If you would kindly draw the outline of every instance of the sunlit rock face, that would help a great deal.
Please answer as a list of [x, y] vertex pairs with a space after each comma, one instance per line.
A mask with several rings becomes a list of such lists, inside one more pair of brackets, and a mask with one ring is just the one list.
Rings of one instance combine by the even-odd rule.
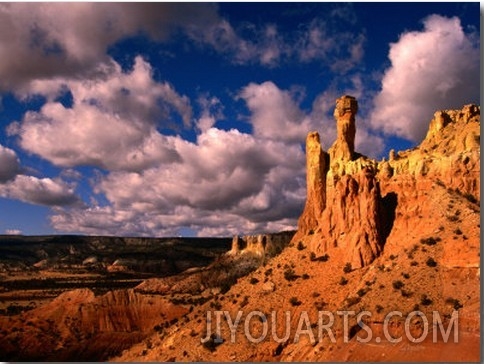
[[307, 160], [306, 162], [307, 174], [306, 178], [307, 182], [307, 196], [304, 210], [298, 222], [298, 229], [300, 233], [307, 234], [317, 226], [317, 219], [321, 216], [326, 204], [326, 175], [328, 168], [328, 154], [323, 151], [321, 147], [319, 134], [315, 131], [308, 134], [306, 141], [306, 152]]
[[388, 160], [376, 161], [356, 152], [354, 146], [356, 131], [357, 100], [351, 96], [346, 95], [337, 99], [334, 114], [337, 126], [337, 138], [327, 153], [322, 150], [318, 132], [313, 131], [308, 134], [306, 142], [307, 174], [307, 196], [305, 208], [298, 222], [298, 231], [293, 240], [308, 239], [311, 251], [322, 254], [336, 248], [344, 249], [347, 261], [355, 268], [366, 266], [382, 253], [386, 239], [395, 223], [396, 212], [409, 214], [411, 211], [400, 211], [404, 207], [398, 205], [398, 199], [413, 202], [404, 206], [416, 207], [422, 201], [425, 190], [437, 184], [456, 191], [470, 199], [480, 201], [480, 106], [466, 105], [460, 110], [444, 110], [435, 112], [426, 137], [418, 147], [398, 153], [392, 150]]

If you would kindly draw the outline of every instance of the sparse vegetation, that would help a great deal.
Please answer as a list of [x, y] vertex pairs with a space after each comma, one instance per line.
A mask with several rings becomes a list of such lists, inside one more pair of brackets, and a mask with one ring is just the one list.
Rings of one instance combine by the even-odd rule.
[[412, 292], [402, 289], [401, 288], [401, 292], [400, 290], [402, 296], [406, 298], [408, 298], [412, 296], [413, 294]]
[[398, 280], [397, 281], [393, 281], [392, 284], [393, 288], [397, 290], [402, 288], [404, 285], [404, 283], [402, 281]]
[[284, 272], [284, 278], [288, 281], [294, 281], [299, 278], [299, 277], [291, 267], [287, 267]]
[[289, 301], [290, 302], [292, 306], [297, 306], [301, 305], [302, 302], [297, 299], [299, 298], [295, 297], [291, 297]]
[[339, 282], [340, 285], [346, 285], [348, 283], [348, 279], [344, 278], [346, 277], [341, 277], [340, 281]]
[[435, 237], [431, 237], [427, 238], [423, 238], [419, 241], [423, 244], [430, 246], [437, 244], [437, 242], [441, 241], [441, 239], [440, 237], [434, 238]]
[[375, 306], [375, 309], [377, 313], [381, 313], [383, 311], [384, 307], [378, 304]]
[[446, 299], [445, 302], [448, 305], [452, 305], [452, 307], [456, 310], [458, 310], [463, 307], [459, 300], [451, 297], [450, 297]]
[[437, 266], [437, 262], [431, 257], [429, 257], [426, 262], [426, 265], [430, 267], [435, 267]]
[[433, 303], [432, 299], [429, 298], [426, 294], [422, 294], [420, 303], [425, 306], [428, 306], [432, 304]]
[[315, 308], [319, 311], [323, 310], [327, 305], [327, 303], [322, 300], [321, 300], [314, 302], [314, 304]]
[[402, 273], [402, 275], [405, 279], [409, 279], [410, 277], [411, 276], [407, 273]]
[[217, 337], [215, 333], [212, 333], [212, 334], [208, 340], [202, 344], [204, 348], [212, 352], [214, 352], [218, 346], [222, 344], [224, 339]]
[[305, 249], [307, 247], [301, 242], [303, 241], [299, 241], [297, 245], [297, 249], [300, 251]]
[[240, 307], [245, 307], [249, 302], [249, 296], [244, 296], [244, 298], [240, 305]]
[[347, 262], [344, 267], [343, 270], [344, 273], [350, 273], [352, 270], [352, 266], [350, 262]]
[[249, 282], [250, 282], [250, 284], [254, 285], [258, 283], [259, 283], [259, 281], [256, 277], [252, 277]]
[[216, 301], [212, 301], [211, 303], [210, 301], [210, 307], [218, 311], [222, 308], [222, 304], [220, 302]]
[[302, 279], [305, 280], [309, 279], [311, 277], [307, 274], [305, 272], [302, 276]]
[[357, 291], [357, 295], [360, 297], [363, 297], [367, 292], [367, 290], [362, 288]]
[[313, 261], [318, 261], [325, 262], [329, 260], [329, 255], [327, 254], [322, 255], [324, 256], [317, 257], [315, 253], [313, 252], [311, 252], [310, 255], [310, 260]]
[[360, 302], [361, 300], [361, 298], [359, 297], [349, 297], [347, 298], [346, 299], [346, 303], [348, 307], [352, 306]]
[[476, 204], [478, 203], [478, 201], [473, 195], [469, 193], [466, 193], [462, 196], [465, 198], [470, 202]]
[[454, 234], [458, 235], [462, 235], [463, 234], [461, 230], [459, 229], [461, 228], [458, 228], [454, 230]]
[[456, 222], [459, 221], [459, 217], [456, 215], [451, 215], [447, 216], [447, 219], [452, 222]]

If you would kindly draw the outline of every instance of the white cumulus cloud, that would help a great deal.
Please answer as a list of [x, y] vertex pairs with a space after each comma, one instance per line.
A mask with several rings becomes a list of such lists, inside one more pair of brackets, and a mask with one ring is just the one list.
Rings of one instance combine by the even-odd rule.
[[0, 90], [20, 87], [34, 79], [45, 79], [57, 76], [74, 78], [96, 75], [100, 63], [109, 63], [107, 48], [124, 37], [142, 32], [157, 40], [165, 40], [174, 30], [192, 27], [203, 29], [209, 24], [218, 21], [217, 7], [212, 4], [147, 3], [1, 3], [0, 7], [0, 81]]
[[[132, 72], [123, 73], [119, 65], [114, 64], [103, 77], [93, 79], [75, 80], [32, 81], [30, 91], [22, 97], [27, 97], [31, 94], [40, 94], [46, 96], [49, 101], [38, 111], [28, 111], [22, 121], [9, 127], [10, 134], [18, 134], [21, 147], [46, 159], [59, 166], [66, 167], [89, 165], [112, 170], [120, 169], [133, 170], [141, 170], [161, 161], [175, 161], [178, 157], [168, 138], [156, 131], [157, 126], [178, 127], [172, 120], [173, 111], [179, 115], [184, 125], [188, 126], [191, 121], [192, 111], [189, 98], [179, 95], [169, 83], [157, 83], [152, 79], [151, 66], [140, 57], [137, 56]], [[55, 98], [67, 90], [72, 94], [73, 106], [65, 106]]]
[[273, 82], [268, 81], [261, 84], [251, 83], [245, 87], [240, 93], [240, 97], [246, 101], [248, 107], [252, 114], [250, 120], [251, 124], [253, 125], [254, 135], [259, 138], [264, 138], [289, 142], [299, 142], [304, 141], [307, 133], [315, 127], [313, 121], [306, 115], [302, 112], [289, 91], [279, 89]]
[[80, 202], [76, 195], [73, 187], [58, 179], [44, 178], [38, 178], [33, 176], [19, 175], [11, 181], [0, 186], [0, 196], [6, 198], [17, 199], [29, 203], [48, 206], [56, 206], [73, 205]]
[[177, 153], [181, 156], [178, 163], [164, 164], [138, 172], [119, 171], [110, 173], [100, 179], [95, 191], [106, 196], [110, 206], [99, 206], [58, 209], [51, 220], [56, 229], [68, 231], [147, 235], [163, 235], [176, 234], [181, 225], [189, 227], [201, 234], [220, 235], [241, 233], [249, 231], [264, 231], [270, 226], [293, 227], [304, 200], [304, 155], [299, 145], [289, 145], [279, 142], [261, 140], [235, 130], [224, 131], [212, 128], [198, 136], [196, 143], [189, 142], [177, 137], [172, 137]]
[[412, 31], [402, 34], [398, 42], [391, 44], [389, 55], [391, 66], [384, 73], [381, 90], [374, 100], [374, 109], [371, 116], [372, 126], [385, 132], [414, 141], [420, 141], [424, 136], [433, 114], [436, 110], [462, 107], [466, 103], [479, 102], [480, 92], [480, 65], [479, 42], [477, 35], [465, 33], [458, 17], [448, 18], [433, 14], [423, 21], [424, 29], [420, 31]]

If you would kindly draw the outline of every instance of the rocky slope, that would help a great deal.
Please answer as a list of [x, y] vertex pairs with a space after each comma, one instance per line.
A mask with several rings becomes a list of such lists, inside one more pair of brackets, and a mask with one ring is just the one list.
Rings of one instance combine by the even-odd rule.
[[[16, 293], [9, 290], [16, 288], [30, 299], [40, 292], [37, 288], [56, 288], [54, 294], [63, 291], [59, 288], [64, 282], [64, 293], [39, 307], [29, 306], [29, 310], [18, 314], [12, 310], [7, 310], [10, 315], [0, 317], [0, 357], [5, 360], [18, 361], [96, 361], [105, 360], [140, 342], [151, 348], [150, 337], [155, 333], [160, 334], [178, 321], [186, 318], [186, 314], [206, 302], [213, 304], [215, 295], [234, 284], [240, 278], [263, 264], [271, 257], [281, 252], [293, 237], [294, 232], [234, 237], [230, 251], [230, 239], [164, 239], [77, 237], [66, 244], [67, 237], [12, 237], [19, 245], [4, 243], [3, 251], [10, 254], [3, 256], [7, 273], [5, 280], [0, 280], [4, 295]], [[151, 253], [151, 262], [161, 255], [165, 258], [172, 257], [171, 265], [176, 273], [181, 267], [189, 268], [178, 274], [167, 275], [166, 269], [149, 270], [160, 277], [147, 279], [133, 289], [113, 290], [118, 274], [109, 269], [114, 266], [124, 267], [123, 273], [138, 276], [145, 271], [134, 271], [147, 266], [138, 264], [147, 260], [139, 258]], [[31, 269], [37, 278], [28, 280], [6, 280], [21, 267], [31, 267], [38, 258], [40, 248], [44, 252], [42, 256], [51, 262], [44, 267], [35, 267]], [[91, 264], [100, 264], [108, 271], [102, 280], [89, 274], [89, 281], [78, 271]], [[66, 290], [67, 287], [87, 286], [102, 282], [105, 294], [99, 295], [99, 289], [93, 290], [86, 288]], [[209, 257], [218, 253], [221, 247], [226, 247], [209, 265], [201, 266]], [[44, 278], [55, 269], [56, 279]], [[20, 282], [27, 287], [23, 291], [14, 286]], [[122, 259], [135, 263], [129, 265], [115, 262]], [[105, 258], [92, 261], [88, 259], [88, 255]], [[58, 258], [66, 256], [70, 259], [70, 263]], [[21, 252], [26, 252], [27, 258], [22, 260]], [[116, 251], [114, 243], [121, 243]], [[77, 269], [77, 274], [67, 273]]]
[[[185, 316], [185, 323], [172, 325], [164, 333], [150, 336], [150, 348], [144, 343], [136, 344], [113, 361], [165, 361], [169, 360], [200, 361], [478, 361], [480, 337], [480, 195], [479, 191], [480, 155], [480, 107], [473, 105], [464, 106], [461, 110], [438, 111], [430, 123], [429, 132], [420, 146], [408, 151], [390, 153], [388, 160], [375, 161], [354, 151], [357, 103], [353, 97], [344, 96], [336, 101], [337, 139], [327, 153], [322, 150], [317, 132], [309, 133], [307, 141], [307, 202], [299, 222], [298, 231], [287, 248], [246, 277], [241, 279], [226, 292], [215, 292], [211, 301], [197, 306]], [[214, 311], [226, 311], [234, 321], [238, 312], [242, 312], [237, 328], [233, 333], [223, 316], [220, 334], [203, 343], [208, 330], [207, 321], [214, 323]], [[434, 311], [438, 312], [446, 329], [457, 314], [459, 341], [444, 340], [436, 324], [432, 325]], [[325, 330], [321, 338], [318, 320], [321, 311], [331, 312], [335, 318], [331, 326], [335, 341]], [[394, 311], [402, 312], [402, 317], [395, 317], [385, 326], [385, 316]], [[349, 330], [345, 334], [344, 316], [337, 314], [346, 311], [354, 312], [347, 318]], [[371, 312], [363, 321], [367, 326], [356, 320], [356, 314], [364, 311]], [[391, 338], [382, 334], [384, 326], [390, 329]], [[280, 340], [274, 340], [274, 331], [280, 339], [288, 329], [290, 334]], [[259, 341], [249, 340], [247, 330], [254, 338], [264, 337]], [[308, 321], [299, 321], [304, 312], [308, 315]], [[408, 316], [419, 310], [423, 316]], [[399, 342], [392, 342], [392, 337], [403, 337]], [[296, 334], [299, 329], [304, 329], [300, 339]], [[431, 322], [426, 327], [423, 315]], [[288, 321], [282, 319], [287, 311]], [[372, 331], [370, 336], [363, 327]]]

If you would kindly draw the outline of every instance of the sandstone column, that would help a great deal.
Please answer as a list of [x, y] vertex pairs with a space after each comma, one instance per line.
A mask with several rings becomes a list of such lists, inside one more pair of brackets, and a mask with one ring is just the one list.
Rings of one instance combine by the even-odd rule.
[[318, 220], [322, 214], [326, 203], [326, 178], [327, 166], [326, 159], [327, 155], [321, 148], [319, 133], [315, 132], [310, 132], [307, 137], [306, 142], [306, 150], [307, 172], [306, 178], [307, 182], [307, 196], [304, 210], [298, 221], [298, 232], [305, 235], [311, 230], [315, 230], [318, 224]]
[[355, 98], [348, 95], [344, 95], [336, 100], [336, 105], [334, 115], [337, 125], [337, 138], [334, 144], [329, 150], [331, 164], [335, 161], [349, 161], [353, 159], [354, 151], [354, 146], [356, 130], [355, 121], [355, 116], [358, 110], [358, 104]]

